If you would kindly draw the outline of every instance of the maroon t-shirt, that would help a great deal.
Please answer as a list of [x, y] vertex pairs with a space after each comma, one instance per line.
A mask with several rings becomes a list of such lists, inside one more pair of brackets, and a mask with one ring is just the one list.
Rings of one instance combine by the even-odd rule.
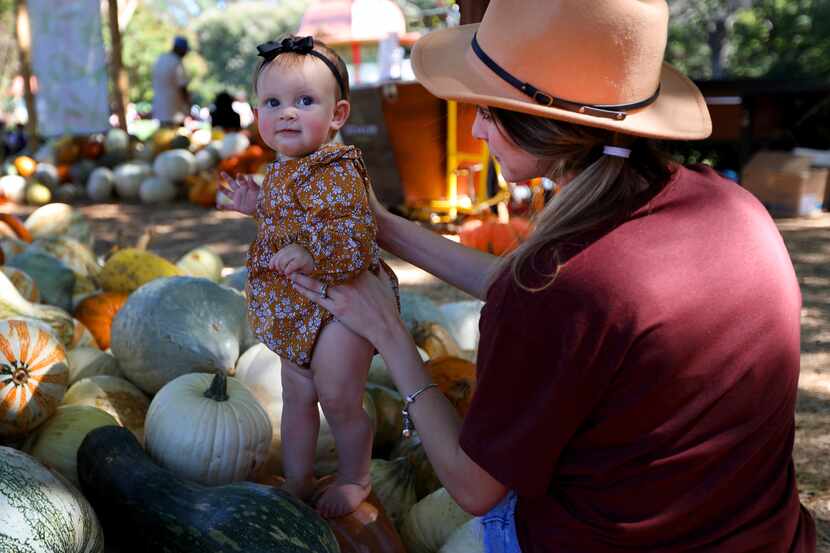
[[636, 550], [673, 552], [814, 552], [816, 531], [810, 515], [799, 503], [792, 457], [795, 405], [800, 358], [800, 290], [786, 249], [774, 222], [751, 194], [707, 168], [680, 168], [663, 190], [612, 231], [575, 247], [552, 287], [532, 294], [515, 286], [508, 272], [491, 286], [481, 318], [477, 389], [461, 432], [461, 445], [470, 457], [519, 496], [516, 517], [522, 553], [616, 552]]

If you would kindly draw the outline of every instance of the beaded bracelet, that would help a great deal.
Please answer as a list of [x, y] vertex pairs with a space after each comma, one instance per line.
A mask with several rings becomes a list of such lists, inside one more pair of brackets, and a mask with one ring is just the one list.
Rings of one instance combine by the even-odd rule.
[[404, 397], [404, 407], [402, 411], [403, 421], [403, 427], [402, 436], [406, 439], [410, 438], [414, 429], [409, 411], [410, 406], [417, 398], [422, 393], [431, 388], [437, 387], [437, 384], [431, 383], [421, 388], [415, 392]]

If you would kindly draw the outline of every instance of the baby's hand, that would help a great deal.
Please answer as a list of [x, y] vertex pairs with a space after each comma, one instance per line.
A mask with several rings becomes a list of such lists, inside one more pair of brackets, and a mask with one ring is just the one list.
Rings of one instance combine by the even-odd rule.
[[221, 172], [221, 176], [226, 184], [217, 191], [217, 198], [216, 207], [221, 210], [226, 209], [234, 210], [251, 216], [256, 210], [257, 198], [259, 191], [259, 187], [250, 175], [240, 175], [235, 179], [225, 172]]
[[308, 275], [314, 270], [314, 262], [312, 257], [306, 249], [296, 244], [291, 244], [279, 250], [269, 261], [269, 267], [274, 270], [278, 271], [287, 276], [297, 272]]

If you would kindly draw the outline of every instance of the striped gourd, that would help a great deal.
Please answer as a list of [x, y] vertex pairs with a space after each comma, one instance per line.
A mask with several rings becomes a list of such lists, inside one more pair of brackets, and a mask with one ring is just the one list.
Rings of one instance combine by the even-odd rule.
[[65, 350], [52, 334], [35, 324], [20, 320], [2, 320], [0, 324], [0, 436], [11, 437], [25, 434], [38, 426], [54, 413], [61, 401], [68, 386], [69, 372]]
[[57, 474], [50, 471], [29, 455], [10, 447], [0, 447], [0, 521], [0, 551], [10, 551], [22, 553], [102, 553], [104, 548], [104, 540], [101, 527], [90, 505], [78, 490]]

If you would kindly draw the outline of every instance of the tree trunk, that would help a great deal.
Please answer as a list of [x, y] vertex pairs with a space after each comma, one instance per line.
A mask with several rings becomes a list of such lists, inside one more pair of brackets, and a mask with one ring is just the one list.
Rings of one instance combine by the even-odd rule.
[[28, 118], [27, 124], [28, 144], [33, 148], [38, 147], [38, 121], [35, 100], [31, 85], [32, 78], [31, 61], [31, 28], [26, 0], [15, 0], [15, 35], [20, 57], [20, 69]]
[[118, 119], [118, 126], [126, 132], [127, 128], [125, 102], [127, 94], [127, 78], [122, 63], [122, 55], [121, 32], [118, 19], [119, 18], [117, 0], [108, 0], [108, 12], [109, 27], [111, 39], [111, 47], [109, 64], [114, 111]]
[[460, 23], [465, 24], [476, 23], [481, 21], [488, 4], [489, 4], [489, 0], [459, 0], [460, 16]]

